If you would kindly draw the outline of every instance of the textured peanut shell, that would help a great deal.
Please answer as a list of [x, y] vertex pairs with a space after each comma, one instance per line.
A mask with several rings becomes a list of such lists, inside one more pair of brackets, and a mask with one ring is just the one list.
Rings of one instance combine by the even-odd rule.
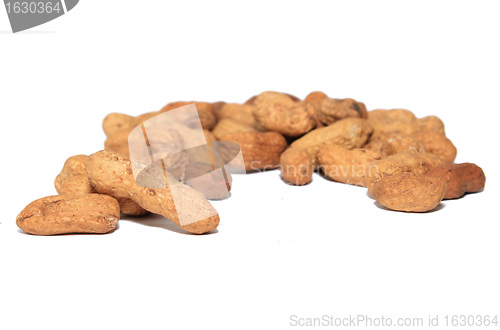
[[323, 93], [325, 92], [317, 91], [315, 91], [310, 93], [305, 97], [304, 101], [307, 102], [309, 102], [319, 106], [324, 99], [328, 98], [327, 94]]
[[446, 192], [443, 199], [453, 199], [461, 197], [466, 193], [482, 191], [480, 190], [484, 189], [486, 179], [483, 170], [477, 165], [470, 163], [463, 163], [459, 164], [444, 165], [433, 168], [428, 173], [427, 171], [426, 176], [443, 178], [447, 184]]
[[325, 125], [329, 125], [338, 120], [350, 117], [363, 118], [367, 118], [367, 111], [365, 105], [362, 103], [349, 98], [344, 99], [340, 99], [326, 98], [321, 103], [319, 107], [318, 114], [318, 119]]
[[451, 163], [455, 160], [457, 153], [457, 149], [451, 141], [445, 136], [438, 132], [434, 131], [425, 131], [412, 134], [414, 138], [424, 145], [427, 152], [434, 154], [440, 157], [447, 163]]
[[217, 120], [220, 120], [219, 115], [222, 108], [226, 103], [227, 102], [220, 101], [219, 102], [215, 102], [211, 103], [212, 106], [214, 110], [214, 114], [215, 114]]
[[434, 131], [439, 133], [445, 136], [445, 128], [444, 124], [441, 119], [435, 116], [425, 116], [427, 117], [420, 118], [412, 122], [410, 126], [410, 133], [416, 133], [421, 132]]
[[295, 185], [304, 185], [310, 183], [312, 179], [312, 175], [314, 171], [313, 166], [313, 160], [310, 154], [305, 150], [298, 148], [289, 148], [281, 154], [279, 167], [281, 172], [281, 178], [286, 182]]
[[110, 150], [118, 152], [124, 155], [129, 156], [129, 150], [128, 137], [131, 131], [130, 129], [126, 129], [108, 135], [104, 143], [105, 150]]
[[281, 153], [287, 148], [287, 143], [284, 137], [280, 134], [276, 132], [245, 132], [241, 133], [235, 133], [226, 135], [221, 138], [222, 141], [229, 141], [237, 143], [240, 147], [244, 159], [245, 169], [248, 170], [271, 169], [276, 168], [279, 164]]
[[106, 116], [103, 121], [102, 126], [106, 136], [109, 136], [123, 130], [130, 130], [145, 121], [161, 113], [156, 111], [142, 114], [138, 116], [130, 116], [125, 114], [115, 113], [111, 113]]
[[200, 121], [203, 129], [212, 130], [215, 126], [217, 121], [216, 119], [214, 107], [211, 103], [203, 102], [190, 102], [181, 101], [177, 102], [169, 103], [160, 110], [161, 113], [165, 112], [184, 106], [194, 103], [196, 106]]
[[212, 132], [216, 138], [220, 140], [224, 136], [234, 133], [253, 132], [257, 132], [257, 130], [252, 127], [232, 120], [227, 118], [225, 118], [220, 120], [215, 127]]
[[321, 104], [323, 100], [328, 98], [328, 97], [325, 93], [318, 91], [317, 91], [309, 93], [304, 100], [304, 102], [307, 102], [311, 104], [314, 108], [314, 112], [313, 114], [316, 121], [316, 128], [324, 127], [325, 126], [319, 119], [319, 112]]
[[306, 102], [298, 102], [294, 101], [288, 96], [284, 94], [276, 92], [264, 92], [257, 97], [253, 103], [254, 107], [253, 112], [255, 118], [259, 124], [267, 130], [279, 132], [284, 135], [293, 137], [301, 135], [311, 130], [316, 127], [316, 120], [314, 114], [315, 110], [313, 104]]
[[77, 197], [89, 194], [96, 193], [89, 181], [86, 175], [75, 175], [67, 178], [64, 182], [60, 189], [57, 191], [59, 195], [64, 195], [67, 197]]
[[441, 178], [433, 178], [425, 176], [421, 176], [410, 173], [400, 173], [394, 175], [385, 177], [369, 187], [369, 191], [376, 200], [382, 205], [392, 210], [408, 212], [426, 212], [435, 208], [442, 200], [445, 194], [446, 188], [446, 182]]
[[27, 233], [37, 235], [51, 235], [75, 233], [106, 233], [115, 229], [120, 216], [120, 208], [117, 200], [107, 195], [95, 194], [90, 194], [74, 198], [63, 196], [51, 196], [39, 199], [31, 203], [17, 216], [16, 223], [18, 227]]
[[366, 187], [370, 183], [372, 173], [371, 168], [376, 160], [381, 159], [380, 153], [364, 149], [354, 149], [350, 150], [335, 144], [334, 144], [320, 146], [317, 156], [319, 166], [326, 176], [335, 181], [355, 185]]
[[368, 112], [368, 120], [374, 129], [374, 133], [372, 137], [372, 140], [377, 138], [379, 136], [387, 133], [392, 134], [411, 134], [411, 124], [417, 120], [416, 116], [410, 111], [405, 109], [394, 109], [390, 110], [376, 109]]
[[251, 127], [258, 131], [266, 131], [256, 120], [253, 113], [254, 106], [250, 105], [233, 103], [226, 103], [222, 108], [219, 114], [218, 120], [225, 119], [229, 119], [235, 122], [237, 122], [245, 126]]
[[[246, 104], [253, 105], [255, 101], [259, 95], [255, 95], [251, 97], [246, 101], [243, 103]], [[300, 100], [301, 99], [291, 94], [285, 93], [280, 93], [287, 96], [295, 102], [299, 102]]]
[[159, 111], [164, 112], [171, 110], [187, 105], [195, 103], [197, 109], [202, 111], [206, 111], [210, 112], [215, 115], [215, 109], [213, 104], [205, 102], [193, 101], [175, 101], [177, 102], [172, 102], [166, 105]]
[[419, 141], [410, 135], [404, 134], [387, 134], [387, 133], [375, 140], [370, 141], [364, 148], [373, 151], [380, 153], [382, 157], [393, 155], [398, 153], [409, 152], [426, 152], [425, 146]]
[[314, 161], [314, 165], [317, 163], [316, 154], [321, 145], [330, 144], [337, 144], [348, 149], [359, 148], [363, 146], [368, 140], [373, 131], [373, 129], [367, 120], [358, 118], [348, 118], [337, 121], [331, 125], [314, 130], [293, 142], [290, 146], [304, 149], [309, 152]]
[[[87, 165], [89, 157], [86, 155], [76, 155], [67, 159], [62, 170], [55, 180], [54, 184], [59, 195], [64, 195], [67, 197], [77, 197], [89, 194], [96, 193], [95, 189], [92, 186], [87, 176]], [[125, 198], [118, 199], [120, 207], [120, 212], [125, 215], [139, 216], [148, 213], [148, 212], [132, 201]]]
[[445, 164], [445, 162], [439, 157], [429, 153], [407, 152], [403, 153], [400, 153], [386, 157], [374, 162], [370, 168], [370, 175], [371, 181], [368, 186], [372, 185], [375, 182], [386, 177], [401, 173], [410, 173], [416, 175], [423, 175], [433, 168]]
[[[159, 129], [161, 128], [149, 129], [147, 132], [147, 141], [154, 141], [155, 146], [154, 151], [150, 156], [149, 154], [150, 150], [142, 147], [144, 142], [142, 139], [137, 141], [133, 140], [129, 141], [130, 130], [123, 130], [111, 135], [106, 139], [104, 144], [105, 150], [109, 150], [117, 152], [129, 157], [130, 157], [129, 147], [132, 146], [136, 156], [140, 158], [146, 158], [153, 157], [153, 159], [159, 159], [164, 157], [164, 150], [183, 150], [185, 143], [184, 139], [188, 138], [193, 135], [192, 130], [186, 127], [179, 126], [175, 129]], [[185, 164], [182, 153], [169, 156], [170, 163], [166, 164], [170, 171], [174, 173], [173, 164], [178, 164], [177, 168]], [[140, 156], [139, 152], [148, 153]]]
[[57, 176], [54, 182], [55, 188], [59, 194], [66, 179], [76, 175], [82, 175], [86, 176], [86, 169], [87, 165], [88, 157], [87, 155], [76, 155], [70, 157], [66, 160], [62, 170]]
[[[143, 208], [153, 213], [162, 215], [175, 223], [180, 227], [192, 233], [201, 234], [215, 230], [219, 223], [219, 216], [213, 207], [201, 193], [183, 184], [177, 184], [164, 188], [147, 188], [136, 184], [131, 165], [129, 159], [116, 152], [104, 150], [90, 156], [88, 165], [87, 174], [93, 186], [99, 193], [111, 195], [116, 198], [130, 198]], [[197, 222], [181, 225], [178, 212], [183, 219]], [[176, 195], [177, 204], [175, 204], [172, 194]]]

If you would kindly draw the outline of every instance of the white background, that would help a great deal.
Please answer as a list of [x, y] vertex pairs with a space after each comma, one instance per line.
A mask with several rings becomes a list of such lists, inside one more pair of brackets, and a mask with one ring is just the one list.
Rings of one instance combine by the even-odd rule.
[[[2, 116], [1, 140], [0, 291], [0, 329], [289, 329], [291, 314], [300, 317], [342, 316], [366, 314], [372, 317], [422, 317], [461, 314], [500, 314], [498, 188], [498, 133], [500, 77], [498, 1], [301, 1], [263, 2], [82, 0], [71, 12], [51, 22], [22, 33], [12, 34], [4, 8], [0, 8], [0, 109]], [[368, 108], [410, 108], [418, 117], [435, 114], [445, 122], [447, 134], [459, 150], [457, 162], [476, 162], [487, 175], [486, 191], [443, 203], [443, 209], [427, 214], [406, 214], [379, 209], [362, 188], [329, 182], [315, 174], [313, 183], [304, 187], [285, 186], [276, 171], [235, 178], [231, 199], [214, 203], [222, 219], [217, 233], [203, 236], [180, 234], [168, 220], [153, 216], [143, 219], [122, 219], [118, 230], [108, 235], [71, 235], [44, 238], [23, 234], [15, 225], [15, 216], [32, 200], [56, 193], [52, 183], [68, 156], [92, 153], [103, 148], [102, 118], [109, 112], [136, 114], [156, 110], [171, 101], [188, 100], [241, 102], [265, 90], [285, 91], [303, 98], [312, 90], [322, 90], [332, 97], [351, 97], [364, 102]]]

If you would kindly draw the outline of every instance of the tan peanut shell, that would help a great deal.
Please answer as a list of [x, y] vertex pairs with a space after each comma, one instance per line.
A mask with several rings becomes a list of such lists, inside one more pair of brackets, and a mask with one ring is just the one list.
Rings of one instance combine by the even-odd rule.
[[39, 199], [31, 203], [17, 216], [16, 221], [17, 226], [27, 233], [37, 235], [51, 235], [75, 233], [106, 233], [111, 231], [115, 228], [120, 216], [120, 208], [117, 200], [107, 195], [95, 194], [90, 194], [74, 198], [63, 196], [51, 196]]
[[266, 131], [256, 120], [253, 114], [254, 105], [231, 103], [226, 103], [220, 111], [218, 119], [229, 119], [235, 122], [237, 122], [245, 126], [251, 127], [258, 131]]
[[217, 120], [220, 120], [219, 115], [222, 108], [226, 103], [227, 102], [220, 101], [219, 102], [215, 102], [211, 103], [215, 115]]
[[410, 133], [416, 133], [421, 132], [434, 131], [439, 133], [445, 136], [445, 129], [444, 124], [441, 119], [435, 116], [425, 116], [427, 117], [420, 118], [412, 122], [410, 126]]
[[343, 99], [325, 98], [320, 104], [318, 113], [318, 117], [321, 122], [325, 125], [329, 125], [338, 120], [350, 117], [367, 118], [367, 113], [366, 106], [362, 103], [349, 98]]
[[480, 190], [484, 189], [486, 179], [483, 170], [477, 165], [470, 163], [463, 163], [457, 164], [444, 165], [436, 167], [427, 172], [425, 176], [443, 178], [447, 184], [446, 192], [443, 199], [453, 199], [461, 197], [466, 193], [482, 191]]
[[216, 138], [220, 140], [223, 136], [234, 133], [252, 132], [256, 132], [258, 131], [254, 128], [227, 118], [219, 120], [212, 132]]
[[203, 129], [211, 130], [214, 128], [217, 121], [216, 119], [214, 107], [211, 103], [203, 102], [190, 102], [181, 101], [170, 103], [164, 106], [160, 111], [161, 113], [165, 112], [184, 106], [194, 103], [196, 106], [201, 125]]
[[81, 175], [86, 176], [86, 169], [87, 165], [88, 157], [87, 155], [76, 155], [70, 157], [66, 160], [62, 170], [57, 176], [54, 182], [55, 189], [60, 195], [62, 187], [67, 179], [76, 175]]
[[59, 195], [64, 195], [68, 197], [77, 197], [89, 194], [96, 193], [92, 186], [91, 186], [89, 181], [86, 175], [81, 175], [77, 175], [71, 176], [66, 179], [60, 189], [57, 191]]
[[[87, 165], [89, 156], [85, 155], [76, 155], [67, 159], [62, 170], [55, 180], [54, 184], [59, 195], [64, 195], [67, 197], [79, 197], [84, 195], [96, 193], [95, 189], [92, 186], [87, 176]], [[134, 202], [124, 198], [118, 199], [120, 207], [120, 212], [125, 215], [137, 216], [149, 213]]]
[[202, 111], [206, 111], [210, 112], [215, 115], [215, 109], [213, 103], [194, 101], [175, 101], [177, 102], [173, 102], [169, 103], [163, 107], [160, 111], [162, 112], [166, 112], [177, 108], [191, 104], [195, 104], [197, 109]]
[[[182, 184], [170, 185], [166, 188], [146, 188], [137, 184], [134, 177], [130, 160], [121, 154], [111, 151], [103, 150], [90, 156], [88, 165], [87, 174], [93, 186], [99, 193], [111, 195], [116, 198], [130, 198], [143, 208], [153, 213], [162, 215], [175, 223], [180, 227], [192, 233], [201, 234], [215, 230], [219, 223], [219, 216], [215, 210], [202, 193]], [[180, 224], [180, 218], [196, 221], [185, 225]], [[175, 194], [177, 203], [175, 203], [172, 194]]]
[[287, 143], [284, 137], [280, 134], [276, 132], [245, 132], [241, 133], [227, 134], [220, 139], [223, 141], [229, 141], [237, 143], [240, 146], [243, 157], [246, 170], [250, 170], [271, 169], [276, 168], [279, 164], [281, 153], [287, 148]]
[[142, 114], [138, 116], [130, 116], [125, 114], [115, 113], [111, 113], [106, 116], [103, 121], [102, 126], [103, 130], [107, 136], [109, 136], [123, 130], [130, 130], [139, 125], [143, 122], [161, 113], [156, 111]]
[[122, 130], [108, 135], [104, 143], [104, 147], [106, 150], [110, 150], [118, 152], [125, 155], [129, 156], [129, 149], [128, 138], [131, 131], [130, 129], [125, 129], [127, 130]]
[[412, 134], [412, 137], [424, 145], [427, 152], [434, 154], [440, 157], [447, 163], [452, 163], [455, 159], [457, 154], [457, 150], [453, 143], [445, 136], [438, 132], [434, 131], [425, 131]]
[[281, 172], [281, 178], [286, 182], [295, 185], [304, 185], [310, 183], [312, 179], [312, 175], [314, 171], [313, 166], [313, 160], [310, 154], [306, 150], [298, 148], [289, 148], [281, 154], [279, 167]]
[[319, 166], [326, 176], [335, 181], [355, 185], [366, 187], [371, 180], [371, 175], [373, 175], [371, 168], [377, 160], [381, 159], [380, 153], [360, 148], [350, 150], [335, 144], [334, 144], [320, 146], [317, 156]]
[[390, 110], [378, 109], [367, 112], [369, 113], [367, 118], [374, 130], [374, 133], [371, 140], [378, 138], [379, 135], [390, 134], [390, 135], [397, 134], [410, 134], [412, 125], [417, 119], [415, 115], [411, 111], [404, 109], [394, 109]]
[[312, 103], [319, 108], [319, 106], [324, 99], [328, 98], [327, 94], [323, 93], [325, 92], [317, 91], [315, 91], [310, 93], [305, 97], [304, 101]]
[[401, 173], [409, 173], [417, 175], [423, 175], [433, 168], [445, 164], [445, 162], [439, 157], [433, 154], [428, 153], [408, 152], [400, 153], [386, 157], [374, 162], [370, 168], [370, 177], [373, 182], [377, 181], [386, 177]]
[[415, 175], [411, 173], [398, 173], [384, 178], [378, 181], [369, 187], [369, 191], [380, 204], [392, 210], [408, 212], [426, 212], [435, 208], [442, 200], [445, 194], [446, 188], [446, 181], [439, 177], [433, 178], [420, 175]]
[[293, 137], [301, 135], [311, 130], [316, 127], [316, 120], [314, 114], [315, 110], [313, 104], [306, 102], [297, 102], [293, 100], [288, 96], [282, 93], [274, 92], [264, 92], [257, 97], [253, 103], [254, 107], [253, 114], [258, 123], [267, 130], [279, 132], [284, 135]]
[[309, 93], [304, 100], [304, 102], [306, 102], [310, 103], [314, 107], [314, 111], [313, 113], [316, 123], [316, 128], [324, 127], [325, 126], [319, 119], [319, 113], [322, 101], [328, 98], [328, 97], [325, 93], [318, 91], [317, 91]]
[[373, 129], [367, 120], [358, 118], [347, 118], [338, 121], [328, 126], [316, 129], [303, 136], [292, 143], [290, 146], [304, 149], [310, 153], [314, 160], [314, 164], [316, 164], [316, 154], [320, 146], [327, 144], [337, 144], [348, 149], [359, 148], [363, 146], [366, 143], [373, 132]]
[[[244, 104], [246, 104], [253, 105], [255, 101], [259, 95], [254, 95], [245, 101]], [[301, 99], [291, 94], [285, 93], [281, 93], [279, 94], [283, 94], [289, 97], [292, 101], [297, 102], [301, 101], [299, 100]]]
[[409, 152], [426, 152], [425, 146], [419, 141], [411, 135], [403, 134], [385, 134], [380, 136], [376, 139], [371, 141], [363, 148], [380, 153], [382, 157], [393, 155], [398, 153]]

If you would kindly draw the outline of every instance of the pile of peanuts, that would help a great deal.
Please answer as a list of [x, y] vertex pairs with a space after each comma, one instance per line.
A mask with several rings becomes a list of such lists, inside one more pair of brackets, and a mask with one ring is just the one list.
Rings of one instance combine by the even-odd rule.
[[[78, 155], [70, 157], [54, 181], [58, 195], [39, 199], [29, 204], [17, 217], [17, 225], [25, 232], [37, 235], [50, 235], [70, 233], [106, 233], [115, 230], [120, 215], [137, 216], [153, 213], [162, 215], [190, 233], [201, 234], [215, 230], [219, 223], [219, 216], [208, 200], [225, 198], [228, 194], [213, 192], [210, 197], [203, 193], [203, 188], [184, 184], [163, 188], [149, 188], [138, 185], [135, 181], [129, 156], [128, 136], [135, 127], [155, 116], [188, 104], [195, 103], [207, 143], [214, 141], [231, 141], [240, 145], [246, 171], [280, 170], [282, 180], [291, 185], [310, 184], [314, 171], [322, 174], [329, 180], [368, 188], [369, 192], [380, 204], [388, 209], [406, 212], [425, 212], [435, 209], [443, 199], [456, 199], [467, 193], [484, 190], [485, 176], [481, 168], [471, 163], [454, 164], [457, 149], [446, 136], [443, 122], [436, 116], [417, 118], [410, 110], [400, 109], [367, 111], [364, 104], [355, 100], [330, 98], [324, 92], [312, 92], [303, 100], [289, 94], [267, 91], [251, 98], [242, 104], [219, 102], [179, 102], [169, 103], [159, 111], [146, 113], [135, 117], [116, 113], [108, 114], [103, 121], [103, 129], [106, 135], [105, 149], [88, 156]], [[179, 172], [189, 166], [197, 168], [211, 165], [185, 159], [180, 162]], [[163, 132], [166, 143], [183, 143], [170, 132]], [[201, 219], [186, 225], [179, 222], [180, 216]], [[176, 181], [181, 181], [179, 173], [169, 173]], [[225, 180], [229, 191], [231, 185], [231, 178], [229, 174]], [[175, 205], [172, 197], [174, 193], [182, 202]]]

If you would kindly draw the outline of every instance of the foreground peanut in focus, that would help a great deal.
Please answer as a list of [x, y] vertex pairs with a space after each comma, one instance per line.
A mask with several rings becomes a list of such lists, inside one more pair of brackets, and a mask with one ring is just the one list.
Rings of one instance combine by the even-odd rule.
[[74, 233], [106, 233], [111, 231], [115, 228], [120, 216], [120, 210], [118, 202], [110, 196], [98, 194], [91, 194], [75, 198], [60, 196], [51, 196], [39, 199], [29, 204], [17, 217], [16, 222], [19, 228], [28, 233], [38, 235], [50, 235]]
[[[207, 145], [215, 145], [221, 141], [230, 141], [243, 155], [243, 167], [247, 172], [279, 169], [281, 179], [288, 184], [300, 186], [313, 182], [313, 172], [318, 172], [331, 181], [366, 187], [379, 204], [389, 209], [404, 212], [427, 212], [435, 209], [443, 199], [455, 199], [484, 189], [486, 178], [481, 168], [473, 163], [454, 164], [458, 149], [446, 135], [444, 123], [436, 116], [418, 117], [408, 109], [379, 109], [368, 111], [364, 103], [348, 98], [333, 98], [320, 91], [311, 92], [302, 100], [290, 94], [267, 91], [249, 98], [245, 103], [207, 102], [170, 102], [159, 110], [132, 116], [127, 114], [111, 113], [104, 118], [102, 125], [105, 134], [104, 149], [89, 156], [79, 155], [68, 158], [54, 183], [58, 196], [49, 196], [30, 203], [16, 218], [17, 225], [28, 234], [49, 235], [72, 233], [106, 233], [114, 230], [121, 214], [139, 217], [150, 212], [163, 215], [188, 232], [199, 234], [215, 231], [219, 223], [219, 215], [207, 199], [223, 199], [228, 197], [233, 179], [228, 172], [215, 173], [214, 158], [204, 156], [193, 150], [193, 140], [182, 133], [198, 127]], [[157, 116], [194, 103], [198, 119], [176, 129], [162, 128], [149, 130], [146, 143], [155, 142], [155, 148], [145, 148], [145, 154], [153, 159], [162, 158], [161, 166], [143, 163], [144, 169], [138, 176], [134, 175], [130, 157], [137, 146], [129, 138], [131, 132]], [[230, 160], [235, 151], [230, 147], [219, 149], [219, 153]], [[163, 159], [162, 149], [166, 147], [181, 151]], [[187, 180], [203, 176], [203, 180]]]

